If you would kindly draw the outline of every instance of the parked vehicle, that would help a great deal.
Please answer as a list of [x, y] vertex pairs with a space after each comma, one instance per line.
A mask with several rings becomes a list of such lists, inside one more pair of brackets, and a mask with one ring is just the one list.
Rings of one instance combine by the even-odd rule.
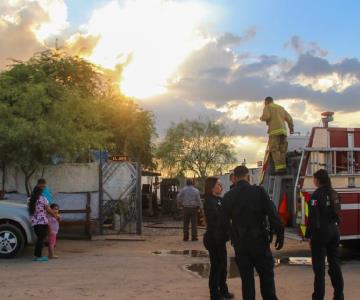
[[11, 258], [16, 256], [20, 254], [26, 245], [33, 243], [34, 239], [34, 235], [33, 231], [28, 214], [28, 210], [26, 205], [2, 200], [0, 203], [0, 258]]
[[[316, 188], [313, 182], [313, 174], [320, 169], [326, 169], [330, 175], [333, 187], [339, 194], [341, 199], [340, 226], [341, 239], [342, 243], [352, 240], [360, 240], [360, 128], [345, 128], [329, 127], [328, 123], [332, 120], [333, 112], [322, 113], [323, 127], [314, 127], [309, 136], [289, 136], [289, 150], [287, 156], [287, 174], [280, 176], [272, 176], [271, 159], [266, 156], [264, 163], [262, 183], [269, 193], [276, 206], [280, 207], [281, 201], [286, 201], [287, 213], [290, 225], [297, 228], [300, 236], [304, 236], [306, 228], [308, 215], [308, 203], [312, 194]], [[293, 146], [296, 141], [298, 146]]]

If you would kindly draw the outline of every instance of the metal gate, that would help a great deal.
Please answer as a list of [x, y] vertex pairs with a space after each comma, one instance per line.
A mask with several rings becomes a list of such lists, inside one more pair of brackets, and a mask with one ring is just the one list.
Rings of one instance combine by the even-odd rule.
[[126, 161], [110, 161], [100, 163], [99, 178], [99, 227], [100, 234], [110, 234], [131, 233], [142, 234], [142, 212], [141, 189], [141, 167], [140, 163], [134, 163]]

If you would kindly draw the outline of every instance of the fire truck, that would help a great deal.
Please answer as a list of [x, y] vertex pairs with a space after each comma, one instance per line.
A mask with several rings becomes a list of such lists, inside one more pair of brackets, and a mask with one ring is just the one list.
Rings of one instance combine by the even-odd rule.
[[278, 208], [283, 220], [287, 225], [297, 229], [298, 234], [303, 237], [305, 233], [308, 215], [308, 203], [312, 194], [316, 188], [313, 182], [313, 174], [320, 169], [326, 169], [330, 175], [333, 187], [339, 194], [341, 199], [340, 225], [341, 239], [344, 243], [350, 240], [360, 240], [360, 128], [343, 128], [329, 127], [329, 123], [333, 120], [334, 112], [323, 112], [322, 117], [323, 126], [312, 128], [311, 133], [305, 136], [295, 134], [288, 137], [289, 146], [287, 156], [287, 171], [285, 175], [274, 175], [274, 169], [271, 155], [266, 151], [261, 178], [261, 182]]

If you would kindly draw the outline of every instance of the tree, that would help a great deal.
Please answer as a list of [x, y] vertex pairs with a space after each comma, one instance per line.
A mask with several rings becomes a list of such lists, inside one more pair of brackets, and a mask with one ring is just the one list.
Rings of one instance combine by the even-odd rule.
[[88, 150], [93, 149], [107, 149], [118, 154], [123, 154], [144, 162], [149, 167], [152, 163], [152, 145], [151, 141], [155, 131], [153, 118], [151, 113], [142, 110], [130, 99], [124, 98], [98, 67], [78, 57], [69, 56], [58, 51], [45, 51], [35, 55], [27, 62], [17, 61], [7, 70], [0, 74], [0, 161], [13, 162], [24, 172], [26, 189], [29, 195], [30, 191], [29, 181], [34, 172], [42, 166], [50, 163], [54, 156], [61, 157], [63, 162], [81, 162], [88, 158]]
[[190, 172], [196, 176], [202, 178], [212, 175], [216, 175], [220, 174], [227, 168], [236, 161], [233, 151], [232, 146], [228, 143], [225, 130], [221, 125], [211, 121], [199, 121], [195, 120], [191, 121], [188, 120], [177, 124], [173, 124], [167, 131], [165, 137], [158, 147], [157, 152], [157, 156], [163, 168], [167, 170], [170, 175], [186, 175]]
[[40, 166], [50, 163], [53, 155], [57, 155], [69, 161], [87, 151], [91, 147], [100, 147], [103, 143], [106, 136], [106, 131], [96, 112], [96, 108], [99, 104], [95, 101], [96, 91], [93, 87], [99, 82], [98, 73], [86, 62], [74, 57], [63, 56], [55, 52], [47, 51], [36, 55], [27, 62], [17, 62], [8, 70], [0, 73], [0, 108], [2, 117], [0, 121], [1, 140], [0, 145], [0, 153], [2, 160], [14, 162], [24, 173], [27, 193], [30, 193], [29, 179]]
[[103, 101], [103, 113], [102, 111], [103, 122], [109, 131], [110, 135], [106, 141], [107, 149], [111, 153], [127, 155], [131, 160], [141, 162], [146, 168], [154, 168], [153, 157], [154, 148], [152, 140], [155, 135], [154, 117], [152, 113], [141, 109], [131, 100], [116, 94], [106, 98], [106, 101]]

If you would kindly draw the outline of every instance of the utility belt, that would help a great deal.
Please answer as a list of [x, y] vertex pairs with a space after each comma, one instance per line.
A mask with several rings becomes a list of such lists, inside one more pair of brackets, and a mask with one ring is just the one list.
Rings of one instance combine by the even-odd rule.
[[235, 226], [232, 226], [231, 234], [234, 242], [239, 241], [249, 240], [258, 241], [265, 241], [269, 242], [270, 240], [270, 236], [269, 231], [266, 230], [266, 228], [240, 228], [240, 229]]

